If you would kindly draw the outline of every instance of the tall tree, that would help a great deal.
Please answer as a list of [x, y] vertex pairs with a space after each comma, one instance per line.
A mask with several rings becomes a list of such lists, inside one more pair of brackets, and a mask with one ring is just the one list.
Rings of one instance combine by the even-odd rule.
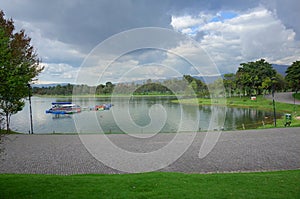
[[9, 132], [10, 116], [16, 113], [22, 109], [24, 105], [23, 99], [28, 95], [28, 84], [32, 83], [34, 79], [43, 69], [43, 67], [40, 67], [40, 61], [37, 57], [37, 55], [33, 47], [30, 43], [31, 39], [26, 35], [24, 30], [20, 30], [19, 32], [14, 32], [15, 28], [12, 19], [5, 19], [3, 11], [0, 10], [0, 70], [1, 87], [0, 88], [0, 112], [5, 115], [6, 121], [6, 127]]
[[104, 94], [111, 94], [113, 92], [114, 88], [115, 85], [111, 82], [106, 82], [105, 86], [103, 90]]
[[183, 75], [183, 80], [187, 82], [190, 85], [185, 87], [185, 93], [189, 93], [190, 91], [188, 90], [193, 89], [193, 93], [194, 91], [196, 95], [202, 97], [208, 94], [208, 89], [206, 84], [204, 83], [199, 79], [193, 77], [189, 75]]
[[237, 83], [241, 85], [244, 91], [246, 91], [247, 95], [251, 95], [256, 90], [256, 94], [260, 95], [262, 92], [262, 84], [265, 80], [267, 78], [271, 78], [276, 76], [276, 72], [273, 68], [271, 64], [267, 62], [263, 59], [262, 59], [255, 62], [241, 63], [241, 67], [239, 67], [236, 75], [237, 79]]
[[289, 66], [286, 72], [286, 77], [285, 77], [291, 88], [296, 91], [299, 91], [300, 87], [300, 61], [294, 61], [291, 66]]
[[229, 97], [231, 97], [234, 92], [236, 88], [236, 75], [233, 73], [228, 73], [230, 74], [225, 74], [224, 77], [224, 81], [223, 79], [225, 89]]

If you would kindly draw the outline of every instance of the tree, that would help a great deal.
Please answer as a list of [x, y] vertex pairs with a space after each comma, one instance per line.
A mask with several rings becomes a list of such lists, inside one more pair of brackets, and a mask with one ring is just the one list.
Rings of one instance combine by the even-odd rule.
[[112, 83], [113, 82], [106, 82], [105, 86], [103, 90], [104, 94], [111, 94], [113, 92], [114, 86]]
[[208, 85], [209, 90], [210, 90], [212, 98], [213, 97], [218, 97], [225, 96], [224, 89], [224, 80], [221, 78], [216, 79], [213, 83], [212, 83]]
[[275, 86], [275, 90], [278, 92], [286, 91], [287, 87], [287, 83], [285, 79], [281, 74], [277, 73], [276, 76]]
[[193, 77], [189, 75], [184, 75], [183, 77], [184, 81], [188, 81], [186, 82], [190, 85], [186, 87], [188, 88], [185, 88], [185, 93], [190, 92], [187, 90], [192, 89], [193, 89], [193, 92], [198, 96], [202, 97], [208, 94], [208, 89], [206, 84], [204, 83], [199, 79]]
[[232, 96], [236, 88], [236, 75], [232, 73], [228, 73], [230, 74], [225, 74], [224, 77], [224, 81], [223, 79], [225, 89], [229, 96], [230, 97]]
[[262, 93], [262, 84], [265, 80], [267, 78], [274, 77], [276, 76], [276, 72], [273, 68], [271, 64], [267, 62], [263, 59], [262, 59], [255, 62], [241, 63], [236, 74], [237, 79], [237, 83], [241, 86], [242, 90], [246, 92], [247, 95], [251, 95], [255, 91], [256, 94], [259, 95]]
[[0, 10], [0, 70], [1, 87], [0, 88], [0, 112], [5, 115], [6, 121], [6, 128], [9, 132], [10, 116], [16, 113], [21, 110], [25, 104], [23, 100], [28, 94], [28, 84], [32, 83], [34, 79], [43, 69], [43, 67], [40, 67], [40, 61], [37, 57], [37, 55], [33, 47], [30, 43], [31, 39], [26, 35], [24, 29], [14, 33], [15, 28], [12, 19], [5, 19], [3, 11]]
[[287, 74], [285, 78], [287, 82], [288, 82], [290, 86], [293, 90], [298, 91], [300, 88], [300, 61], [294, 61], [291, 66], [289, 66], [286, 72], [286, 74]]
[[266, 93], [266, 91], [270, 92], [272, 84], [272, 82], [271, 78], [267, 77], [267, 79], [266, 77], [262, 83], [261, 87], [260, 88], [264, 90]]

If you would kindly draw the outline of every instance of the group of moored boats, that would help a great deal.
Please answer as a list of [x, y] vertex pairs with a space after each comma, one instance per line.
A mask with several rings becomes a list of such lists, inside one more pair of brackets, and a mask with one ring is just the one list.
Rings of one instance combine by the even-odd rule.
[[78, 105], [74, 104], [71, 102], [52, 102], [52, 106], [50, 109], [46, 110], [46, 113], [57, 114], [72, 114], [81, 112], [83, 110], [93, 110], [97, 111], [108, 110], [114, 105], [110, 104], [106, 104], [98, 105], [92, 107], [86, 108], [82, 108]]

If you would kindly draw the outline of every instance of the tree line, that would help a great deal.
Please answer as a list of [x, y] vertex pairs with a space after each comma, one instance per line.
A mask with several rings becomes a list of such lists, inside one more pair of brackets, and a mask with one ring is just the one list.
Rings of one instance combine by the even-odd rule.
[[280, 92], [289, 90], [298, 91], [300, 87], [300, 61], [293, 62], [291, 66], [289, 66], [286, 72], [286, 76], [284, 77], [275, 70], [270, 63], [267, 62], [263, 59], [257, 60], [259, 61], [245, 63], [241, 63], [236, 73], [225, 74], [223, 80], [225, 90], [225, 94], [228, 98], [233, 95], [241, 95], [246, 96], [267, 94], [271, 93], [273, 89], [277, 92]]
[[51, 86], [47, 87], [33, 87], [32, 90], [34, 95], [70, 95], [74, 94], [85, 95], [93, 94], [98, 95], [111, 95], [112, 93], [117, 94], [131, 94], [142, 95], [165, 94], [182, 94], [186, 93], [188, 95], [190, 84], [192, 85], [194, 90], [199, 93], [207, 89], [205, 85], [202, 81], [188, 75], [184, 75], [182, 79], [178, 78], [170, 79], [162, 81], [156, 81], [149, 79], [141, 83], [132, 82], [130, 83], [120, 83], [114, 84], [110, 82], [106, 82], [105, 84], [101, 84], [97, 86], [79, 85], [71, 85], [73, 84]]
[[185, 75], [181, 78], [176, 78], [160, 81], [156, 81], [149, 79], [141, 83], [137, 83], [133, 82], [129, 83], [120, 83], [114, 84], [110, 82], [96, 86], [80, 85], [73, 85], [69, 84], [65, 85], [60, 85], [49, 87], [33, 87], [33, 93], [37, 95], [71, 95], [75, 93], [84, 95], [91, 94], [99, 95], [124, 94], [149, 95], [160, 94], [166, 94], [170, 95], [175, 94], [179, 94], [185, 96], [210, 97], [218, 97], [247, 96], [267, 94], [271, 93], [273, 88], [276, 92], [290, 90], [299, 90], [300, 82], [300, 61], [296, 61], [287, 69], [285, 77], [275, 71], [271, 64], [262, 59], [258, 60], [259, 61], [245, 63], [241, 63], [236, 73], [229, 73], [216, 80], [212, 83], [206, 84], [199, 79], [190, 75]]

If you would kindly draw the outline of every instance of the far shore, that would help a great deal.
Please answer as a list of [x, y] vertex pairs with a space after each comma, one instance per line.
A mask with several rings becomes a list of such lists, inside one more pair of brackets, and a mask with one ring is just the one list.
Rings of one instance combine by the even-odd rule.
[[183, 95], [179, 95], [165, 94], [156, 94], [142, 95], [144, 94], [130, 95], [121, 94], [113, 95], [94, 95], [88, 94], [86, 95], [33, 95], [33, 97], [50, 98], [95, 98], [93, 97], [100, 98], [109, 98], [116, 97], [120, 98], [137, 97], [146, 97], [144, 98], [151, 97], [183, 97]]

